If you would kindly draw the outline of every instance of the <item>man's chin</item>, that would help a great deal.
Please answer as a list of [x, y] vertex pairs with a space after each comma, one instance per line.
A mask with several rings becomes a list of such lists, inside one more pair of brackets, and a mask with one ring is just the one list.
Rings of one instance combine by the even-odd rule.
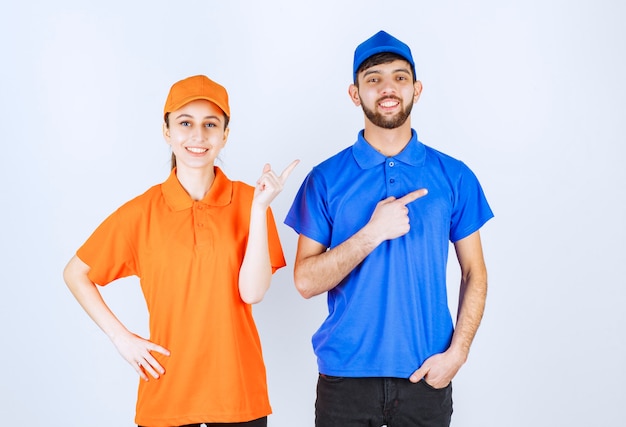
[[379, 113], [371, 111], [363, 107], [364, 114], [375, 126], [386, 129], [395, 129], [400, 127], [405, 124], [407, 120], [410, 116], [411, 108], [408, 108], [407, 110], [399, 112], [392, 116], [384, 116]]

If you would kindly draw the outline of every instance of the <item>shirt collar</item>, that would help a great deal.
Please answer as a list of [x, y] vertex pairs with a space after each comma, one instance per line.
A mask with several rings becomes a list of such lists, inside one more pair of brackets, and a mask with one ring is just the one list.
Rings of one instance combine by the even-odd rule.
[[[177, 211], [191, 208], [195, 202], [189, 195], [176, 177], [176, 169], [173, 169], [168, 178], [161, 186], [163, 195], [167, 204], [172, 210]], [[225, 206], [231, 203], [232, 197], [232, 183], [221, 170], [219, 167], [214, 167], [215, 175], [214, 181], [210, 189], [203, 199], [198, 202], [213, 206]]]
[[[363, 169], [368, 169], [385, 162], [386, 157], [371, 146], [364, 138], [364, 132], [362, 129], [359, 133], [358, 138], [352, 149], [354, 157], [358, 164]], [[411, 128], [411, 138], [405, 148], [399, 153], [392, 157], [396, 160], [414, 166], [421, 166], [425, 158], [425, 146], [418, 140], [416, 131]]]

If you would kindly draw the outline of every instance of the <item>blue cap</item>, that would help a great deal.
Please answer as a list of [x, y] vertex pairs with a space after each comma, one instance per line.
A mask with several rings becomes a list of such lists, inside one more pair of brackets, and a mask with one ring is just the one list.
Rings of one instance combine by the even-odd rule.
[[357, 75], [357, 71], [361, 64], [370, 57], [379, 53], [388, 52], [397, 54], [404, 58], [411, 66], [414, 77], [416, 79], [414, 62], [409, 46], [384, 31], [380, 31], [362, 43], [356, 48], [354, 56], [353, 73], [354, 80], [356, 83]]

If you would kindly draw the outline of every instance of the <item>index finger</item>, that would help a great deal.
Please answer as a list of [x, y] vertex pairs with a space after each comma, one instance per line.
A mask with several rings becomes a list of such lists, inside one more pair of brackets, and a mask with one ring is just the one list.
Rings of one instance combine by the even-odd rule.
[[424, 196], [428, 193], [428, 189], [423, 188], [422, 189], [416, 190], [407, 194], [397, 201], [403, 204], [406, 205]]
[[296, 159], [282, 172], [280, 176], [280, 180], [284, 183], [286, 181], [288, 177], [300, 161], [299, 159]]

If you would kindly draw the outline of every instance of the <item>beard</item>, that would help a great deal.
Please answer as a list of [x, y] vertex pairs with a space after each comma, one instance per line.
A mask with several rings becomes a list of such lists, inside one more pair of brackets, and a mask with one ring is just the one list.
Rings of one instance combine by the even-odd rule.
[[[366, 117], [376, 126], [386, 129], [394, 129], [403, 125], [409, 117], [412, 110], [413, 104], [409, 103], [405, 108], [393, 116], [384, 116], [380, 113], [369, 109], [362, 102], [361, 106]], [[402, 103], [401, 99], [393, 97], [387, 97], [383, 99], [394, 99]]]

